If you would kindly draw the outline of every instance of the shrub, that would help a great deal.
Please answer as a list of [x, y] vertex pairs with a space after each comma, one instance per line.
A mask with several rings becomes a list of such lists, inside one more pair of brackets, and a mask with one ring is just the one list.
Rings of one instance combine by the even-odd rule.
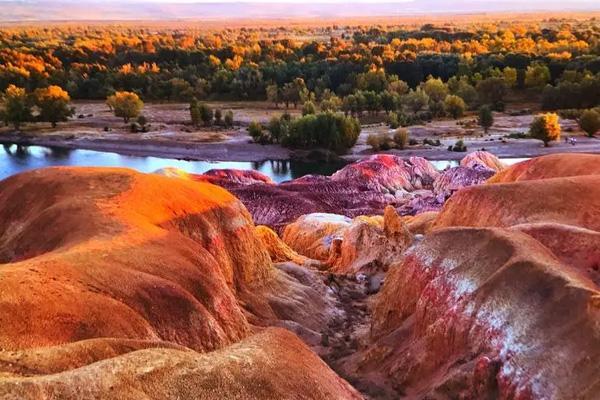
[[593, 137], [600, 128], [600, 113], [594, 110], [585, 110], [581, 115], [578, 122], [580, 127], [589, 137]]
[[453, 145], [455, 146], [450, 145], [448, 148], [449, 151], [460, 152], [465, 152], [467, 151], [467, 147], [464, 143], [463, 140], [459, 140]]
[[397, 147], [401, 150], [403, 150], [409, 142], [409, 131], [404, 128], [400, 128], [395, 131], [393, 138], [393, 140]]
[[558, 112], [559, 116], [564, 119], [567, 119], [576, 120], [580, 118], [584, 111], [585, 110], [577, 109], [563, 109]]
[[444, 107], [445, 111], [455, 119], [461, 118], [466, 109], [466, 105], [464, 101], [461, 97], [454, 95], [448, 95], [444, 101]]
[[560, 140], [561, 128], [559, 124], [559, 118], [557, 114], [553, 113], [549, 113], [538, 116], [534, 119], [530, 126], [530, 135], [534, 138], [542, 141], [547, 148], [550, 141]]
[[427, 138], [426, 137], [423, 141], [423, 144], [433, 146], [441, 146], [441, 143], [439, 139], [434, 140]]
[[216, 109], [214, 112], [214, 116], [215, 124], [217, 125], [221, 125], [222, 121], [222, 113], [221, 109]]
[[255, 121], [252, 121], [249, 126], [248, 128], [248, 132], [249, 134], [256, 143], [260, 142], [264, 139], [263, 136], [263, 128], [261, 124]]
[[484, 105], [479, 109], [478, 120], [478, 124], [483, 128], [485, 133], [487, 134], [489, 129], [493, 124], [494, 122], [494, 118], [491, 110], [489, 106]]
[[387, 122], [390, 128], [392, 129], [396, 129], [401, 126], [398, 118], [398, 114], [394, 112], [390, 112], [390, 113], [387, 118]]
[[225, 113], [224, 120], [224, 125], [227, 127], [232, 127], [234, 122], [233, 112], [230, 110], [229, 110]]
[[200, 113], [200, 118], [203, 122], [205, 126], [209, 126], [212, 124], [213, 116], [213, 110], [207, 105], [203, 103], [202, 103], [198, 105], [199, 115]]
[[302, 109], [302, 114], [303, 116], [316, 113], [316, 108], [313, 102], [312, 101], [308, 101], [304, 103]]
[[368, 135], [366, 143], [373, 149], [371, 150], [377, 151], [381, 150], [382, 144], [383, 143], [381, 134], [376, 133], [372, 133]]

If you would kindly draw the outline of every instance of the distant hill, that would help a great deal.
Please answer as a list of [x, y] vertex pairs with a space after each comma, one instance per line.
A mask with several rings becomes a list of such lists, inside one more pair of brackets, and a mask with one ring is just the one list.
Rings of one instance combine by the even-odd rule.
[[244, 2], [210, 3], [143, 1], [136, 1], [127, 3], [112, 1], [38, 0], [6, 1], [0, 0], [0, 21], [5, 22], [84, 20], [175, 20], [180, 19], [209, 20], [272, 18], [337, 18], [415, 15], [443, 13], [489, 13], [507, 11], [515, 12], [538, 11], [569, 11], [600, 10], [600, 2], [587, 0], [562, 1], [552, 0], [544, 1], [538, 0], [526, 2], [512, 0], [491, 2], [480, 0], [469, 0], [454, 2], [438, 0], [411, 0], [382, 3], [355, 3], [342, 5], [338, 3], [276, 3]]

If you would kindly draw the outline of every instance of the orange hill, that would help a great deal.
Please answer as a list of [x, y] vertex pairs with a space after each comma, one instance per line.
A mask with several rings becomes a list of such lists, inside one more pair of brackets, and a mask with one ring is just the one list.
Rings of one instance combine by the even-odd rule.
[[[355, 398], [357, 394], [290, 334], [277, 330], [247, 339], [232, 349], [225, 347], [251, 336], [255, 324], [269, 325], [283, 315], [290, 320], [297, 320], [316, 330], [326, 319], [328, 300], [273, 266], [245, 207], [225, 189], [207, 183], [143, 174], [123, 169], [89, 168], [51, 168], [21, 174], [0, 182], [0, 277], [0, 361], [0, 375], [12, 377], [0, 381], [0, 394], [19, 393], [18, 398], [78, 398], [84, 389], [113, 398], [139, 398], [140, 391], [151, 389], [160, 398], [211, 398], [220, 393], [225, 397], [280, 398], [280, 394], [294, 389], [313, 390], [312, 398]], [[221, 366], [235, 383], [216, 382]], [[202, 356], [197, 353], [219, 349], [224, 352]], [[310, 366], [299, 356], [315, 361]], [[173, 376], [186, 376], [180, 382]], [[312, 308], [308, 319], [305, 308]], [[33, 375], [43, 379], [22, 378]]]

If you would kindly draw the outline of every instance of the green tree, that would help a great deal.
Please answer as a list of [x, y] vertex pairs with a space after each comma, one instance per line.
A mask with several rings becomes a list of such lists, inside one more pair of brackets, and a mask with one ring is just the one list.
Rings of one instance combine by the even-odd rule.
[[488, 104], [495, 105], [503, 101], [504, 97], [507, 93], [507, 89], [506, 84], [503, 78], [495, 77], [491, 77], [478, 82], [478, 83], [476, 88], [480, 99], [484, 104]]
[[560, 140], [561, 129], [558, 115], [554, 113], [548, 113], [539, 116], [534, 119], [530, 126], [530, 135], [534, 138], [542, 141], [547, 148], [550, 142]]
[[276, 109], [277, 108], [279, 103], [280, 103], [280, 91], [279, 87], [275, 84], [272, 84], [267, 86], [265, 90], [266, 92], [267, 100], [275, 105]]
[[40, 110], [39, 120], [52, 123], [52, 127], [56, 127], [58, 122], [64, 122], [74, 115], [75, 111], [69, 104], [70, 102], [70, 97], [68, 93], [58, 86], [53, 86], [37, 89], [34, 93], [34, 100], [35, 104]]
[[580, 128], [586, 133], [588, 137], [594, 137], [596, 133], [600, 130], [600, 112], [595, 111], [590, 109], [583, 112], [578, 121]]
[[536, 62], [527, 67], [525, 74], [525, 86], [532, 88], [542, 88], [549, 82], [551, 77], [549, 68], [544, 64]]
[[107, 103], [114, 113], [116, 117], [122, 117], [125, 123], [128, 123], [131, 118], [136, 118], [142, 111], [144, 104], [137, 94], [125, 91], [118, 91], [113, 95], [108, 97]]
[[449, 90], [446, 84], [440, 79], [429, 76], [426, 82], [420, 85], [423, 90], [429, 97], [433, 102], [442, 102], [448, 94]]
[[302, 113], [303, 117], [304, 115], [315, 114], [316, 112], [316, 108], [313, 102], [312, 101], [308, 101], [304, 103], [302, 109]]
[[479, 125], [483, 128], [485, 133], [487, 134], [489, 129], [493, 124], [494, 122], [494, 118], [491, 110], [489, 106], [485, 105], [481, 107], [480, 107], [478, 115], [478, 121]]
[[419, 111], [423, 109], [429, 102], [429, 96], [421, 89], [419, 88], [415, 90], [412, 90], [402, 98], [403, 103], [415, 114]]
[[461, 97], [454, 95], [448, 95], [444, 101], [444, 107], [445, 111], [449, 114], [455, 119], [461, 118], [466, 109], [466, 105], [464, 101]]
[[230, 110], [229, 110], [225, 113], [224, 120], [224, 125], [227, 127], [232, 127], [234, 122], [234, 116], [232, 111]]
[[198, 106], [200, 117], [200, 118], [205, 126], [209, 126], [212, 124], [213, 116], [213, 111], [209, 106], [204, 103], [200, 103]]
[[193, 98], [190, 104], [189, 108], [190, 112], [190, 116], [192, 124], [194, 127], [198, 127], [200, 125], [201, 117], [199, 106], [199, 104], [196, 98]]
[[12, 124], [17, 131], [21, 126], [24, 123], [32, 120], [32, 105], [30, 99], [25, 90], [14, 85], [9, 85], [3, 94], [2, 99], [2, 114], [5, 124]]

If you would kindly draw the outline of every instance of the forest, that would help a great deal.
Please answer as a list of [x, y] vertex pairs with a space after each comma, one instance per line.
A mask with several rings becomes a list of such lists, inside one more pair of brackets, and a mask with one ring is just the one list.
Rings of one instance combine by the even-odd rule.
[[[256, 124], [249, 133], [259, 142], [277, 142], [309, 148], [319, 142], [308, 132], [316, 126], [331, 126], [332, 140], [326, 140], [326, 147], [336, 148], [352, 146], [361, 127], [351, 117], [376, 116], [384, 111], [389, 125], [394, 128], [440, 117], [460, 118], [468, 110], [504, 111], [507, 102], [533, 105], [537, 109], [561, 111], [561, 115], [576, 118], [600, 104], [600, 28], [595, 19], [581, 20], [564, 18], [525, 22], [510, 22], [408, 26], [375, 26], [347, 25], [212, 29], [190, 26], [181, 27], [117, 25], [86, 25], [16, 26], [0, 30], [0, 112], [5, 122], [15, 126], [28, 121], [62, 122], [74, 114], [68, 103], [72, 100], [104, 100], [126, 122], [140, 113], [143, 102], [190, 102], [191, 119], [211, 123], [212, 113], [200, 101], [268, 101], [276, 107], [301, 107], [306, 118], [290, 125], [288, 116], [271, 121], [268, 132]], [[314, 120], [308, 114], [329, 113]], [[335, 138], [342, 126], [344, 140]], [[34, 105], [41, 110], [38, 116], [33, 116]], [[600, 114], [596, 108], [593, 121], [600, 120]], [[333, 116], [342, 111], [346, 119]]]

